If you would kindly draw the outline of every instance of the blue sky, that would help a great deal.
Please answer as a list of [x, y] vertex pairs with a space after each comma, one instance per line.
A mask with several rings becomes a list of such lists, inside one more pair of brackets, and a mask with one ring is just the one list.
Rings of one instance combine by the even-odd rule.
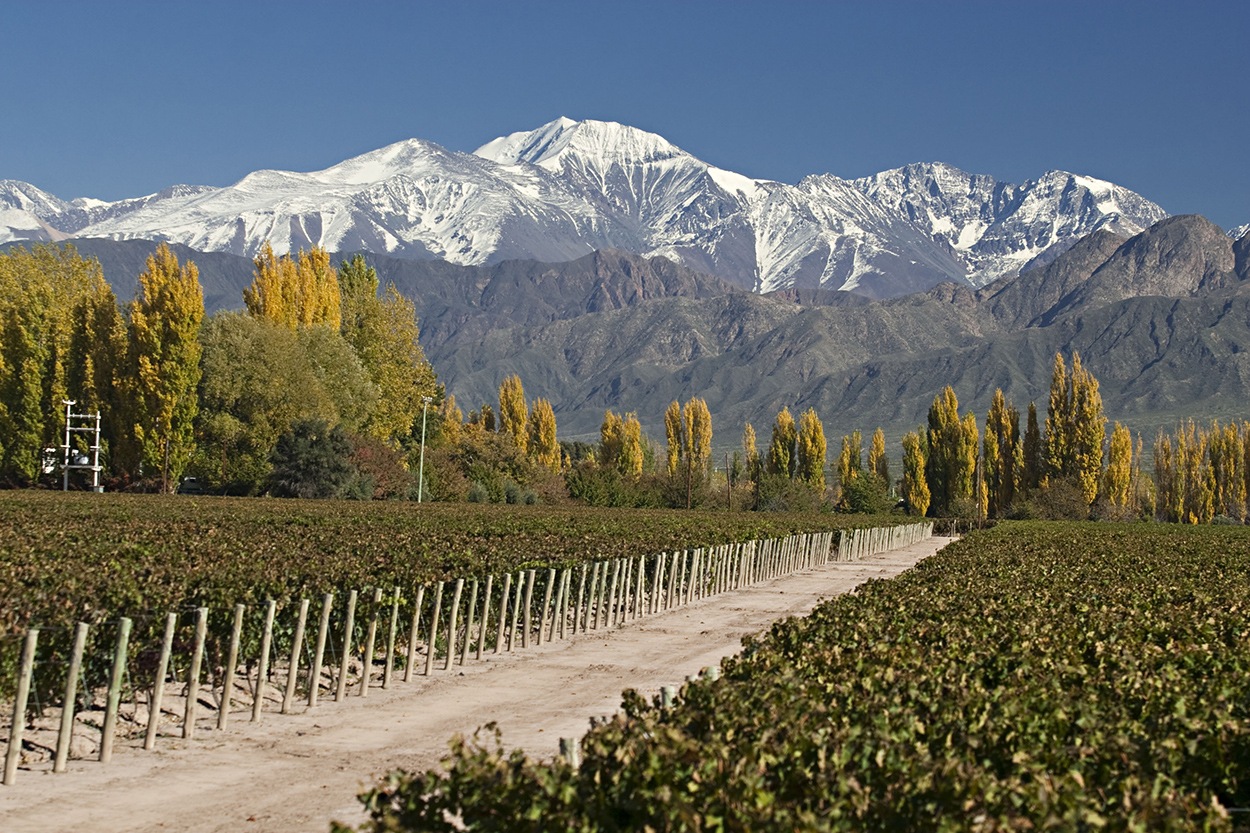
[[499, 135], [536, 127], [560, 116], [618, 121], [658, 133], [709, 163], [756, 177], [793, 182], [812, 172], [854, 177], [916, 161], [941, 161], [1017, 183], [1057, 168], [1104, 178], [1133, 189], [1174, 213], [1202, 213], [1225, 227], [1250, 222], [1250, 171], [1245, 152], [1250, 131], [1250, 2], [1224, 2], [971, 2], [540, 2], [201, 2], [121, 3], [0, 0], [0, 87], [6, 96], [0, 120], [0, 177], [30, 182], [59, 196], [112, 199], [149, 193], [174, 183], [225, 185], [258, 168], [314, 170], [403, 138], [420, 137], [457, 150], [471, 150]]

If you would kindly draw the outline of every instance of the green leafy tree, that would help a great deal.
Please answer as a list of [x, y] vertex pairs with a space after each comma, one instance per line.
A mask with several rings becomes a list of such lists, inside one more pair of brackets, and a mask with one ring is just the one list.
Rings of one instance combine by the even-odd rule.
[[300, 420], [280, 437], [272, 455], [272, 472], [269, 479], [269, 491], [277, 497], [328, 498], [342, 496], [351, 487], [357, 474], [352, 462], [353, 446], [341, 426], [330, 427], [323, 419]]
[[379, 298], [378, 292], [379, 282], [375, 271], [359, 254], [339, 267], [338, 280], [341, 302], [341, 333], [356, 353], [377, 390], [377, 401], [362, 429], [364, 433], [393, 444], [412, 434], [420, 416], [424, 397], [440, 398], [441, 393], [436, 376], [419, 343], [420, 332], [414, 305], [390, 283]]
[[[323, 327], [317, 338], [238, 312], [219, 313], [206, 321], [202, 331], [202, 375], [199, 388], [200, 410], [197, 421], [199, 445], [192, 472], [216, 489], [249, 495], [263, 489], [271, 468], [270, 456], [279, 437], [297, 421], [320, 420], [331, 425], [340, 424], [344, 409], [359, 422], [364, 412], [357, 409], [361, 399], [368, 401], [369, 378], [344, 341]], [[320, 349], [319, 356], [310, 356], [310, 350]]]

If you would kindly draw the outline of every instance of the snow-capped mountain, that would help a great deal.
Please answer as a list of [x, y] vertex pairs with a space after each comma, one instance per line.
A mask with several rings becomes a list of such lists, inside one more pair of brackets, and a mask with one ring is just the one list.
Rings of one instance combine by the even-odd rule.
[[82, 199], [66, 202], [24, 183], [0, 181], [0, 242], [85, 237], [168, 240], [201, 250], [253, 255], [268, 241], [279, 254], [317, 245], [336, 252], [361, 250], [472, 265], [519, 259], [562, 262], [605, 247], [667, 257], [759, 292], [795, 287], [851, 290], [877, 298], [905, 294], [948, 280], [979, 286], [1039, 259], [1048, 260], [1098, 227], [1132, 234], [1166, 216], [1156, 204], [1111, 183], [1057, 171], [1018, 186], [939, 164], [913, 165], [854, 181], [825, 174], [807, 177], [796, 185], [750, 178], [709, 165], [653, 133], [615, 123], [561, 118], [540, 128], [495, 139], [469, 155], [413, 138], [314, 172], [258, 171], [225, 188], [177, 186], [150, 196], [111, 203]]
[[1250, 224], [1243, 224], [1229, 231], [1228, 236], [1235, 241], [1240, 239], [1250, 233]]

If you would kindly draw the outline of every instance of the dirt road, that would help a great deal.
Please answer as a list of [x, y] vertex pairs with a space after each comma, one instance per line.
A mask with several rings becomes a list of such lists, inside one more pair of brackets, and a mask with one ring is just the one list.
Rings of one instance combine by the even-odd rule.
[[354, 795], [393, 768], [424, 769], [437, 765], [454, 733], [468, 734], [493, 719], [501, 726], [504, 744], [543, 757], [554, 756], [561, 736], [581, 736], [590, 717], [615, 712], [623, 689], [636, 688], [648, 697], [739, 650], [742, 637], [762, 631], [777, 619], [807, 613], [820, 599], [846, 592], [868, 579], [892, 577], [938, 550], [948, 539], [936, 538], [858, 562], [840, 563], [709, 598], [611, 630], [598, 630], [444, 671], [337, 703], [328, 701], [301, 715], [266, 714], [260, 724], [238, 723], [225, 732], [208, 732], [192, 741], [162, 737], [157, 751], [144, 753], [138, 744], [119, 745], [111, 764], [72, 760], [68, 774], [21, 771], [15, 784], [0, 788], [0, 829], [6, 833], [91, 830], [95, 833], [163, 831], [326, 831], [331, 819], [352, 822], [364, 819]]

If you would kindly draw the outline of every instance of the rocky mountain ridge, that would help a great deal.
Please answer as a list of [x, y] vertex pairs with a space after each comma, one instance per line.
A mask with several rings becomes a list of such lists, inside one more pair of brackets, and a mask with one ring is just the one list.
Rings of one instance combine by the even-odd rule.
[[[605, 408], [636, 412], [651, 437], [663, 436], [663, 411], [671, 400], [703, 396], [713, 412], [717, 448], [734, 447], [746, 420], [765, 433], [779, 407], [818, 409], [831, 436], [883, 426], [892, 439], [923, 422], [932, 399], [945, 384], [953, 384], [964, 408], [983, 415], [998, 386], [1022, 409], [1033, 399], [1043, 410], [1054, 352], [1078, 352], [1100, 381], [1108, 416], [1149, 435], [1181, 417], [1244, 419], [1250, 403], [1250, 236], [1234, 241], [1202, 217], [1178, 215], [1131, 236], [1104, 230], [1091, 234], [1049, 263], [978, 289], [948, 282], [908, 296], [876, 301], [845, 292], [796, 288], [760, 295], [659, 257], [647, 258], [623, 251], [600, 251], [566, 262], [507, 261], [482, 267], [366, 254], [381, 276], [414, 300], [421, 320], [422, 342], [441, 379], [467, 410], [495, 400], [499, 380], [514, 372], [523, 377], [528, 395], [553, 401], [563, 438], [594, 437]], [[225, 301], [215, 308], [241, 307], [241, 288], [250, 281], [251, 261], [233, 254], [180, 252], [198, 263], [207, 298]], [[129, 296], [149, 245], [136, 241], [81, 241], [83, 253], [99, 258], [122, 298]]]

